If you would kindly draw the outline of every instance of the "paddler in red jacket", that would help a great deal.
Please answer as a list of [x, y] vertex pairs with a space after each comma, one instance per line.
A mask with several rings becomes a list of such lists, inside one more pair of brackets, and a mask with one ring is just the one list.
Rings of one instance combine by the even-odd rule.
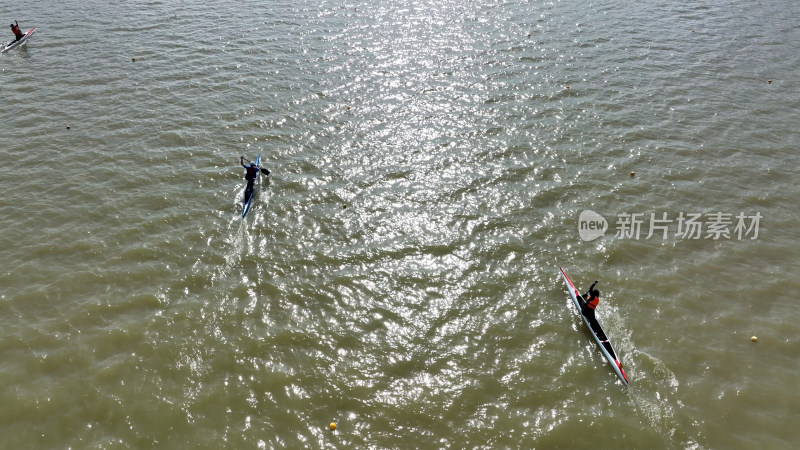
[[16, 39], [14, 40], [16, 41], [24, 37], [24, 33], [21, 32], [18, 25], [18, 23], [15, 19], [15, 24], [10, 24], [11, 30], [14, 34]]
[[581, 309], [582, 314], [591, 320], [595, 320], [595, 309], [599, 303], [600, 291], [594, 288], [598, 281], [595, 281], [591, 286], [587, 292], [583, 297], [580, 302], [582, 307]]

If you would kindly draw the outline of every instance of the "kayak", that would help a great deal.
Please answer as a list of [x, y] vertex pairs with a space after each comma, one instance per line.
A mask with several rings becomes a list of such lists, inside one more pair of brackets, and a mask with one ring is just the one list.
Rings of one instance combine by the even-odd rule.
[[257, 190], [259, 186], [260, 175], [261, 171], [260, 162], [260, 155], [259, 153], [255, 161], [256, 167], [257, 167], [256, 178], [253, 184], [253, 188], [248, 190], [246, 185], [243, 199], [243, 203], [242, 218], [246, 216], [252, 204], [253, 199]]
[[615, 351], [607, 336], [596, 319], [590, 321], [587, 317], [582, 314], [581, 309], [581, 305], [578, 298], [581, 294], [571, 281], [562, 268], [560, 268], [561, 273], [574, 305], [590, 330], [605, 357], [609, 362], [616, 373], [626, 386], [628, 384], [628, 380]]
[[18, 40], [12, 41], [3, 45], [2, 49], [0, 49], [0, 54], [19, 46], [26, 42], [30, 36], [34, 33], [35, 29], [36, 28], [32, 28], [26, 32], [23, 37]]

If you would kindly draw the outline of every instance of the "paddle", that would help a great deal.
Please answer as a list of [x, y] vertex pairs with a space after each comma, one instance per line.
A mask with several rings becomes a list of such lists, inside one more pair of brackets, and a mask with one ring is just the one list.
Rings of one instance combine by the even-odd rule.
[[598, 281], [596, 280], [590, 287], [586, 294], [583, 295], [584, 299], [589, 296], [589, 295], [594, 288]]
[[[269, 170], [262, 168], [260, 168], [261, 173], [262, 173], [268, 176], [271, 172]], [[240, 156], [240, 158], [242, 161], [246, 161], [249, 163], [251, 163], [251, 161], [247, 159], [242, 156]]]

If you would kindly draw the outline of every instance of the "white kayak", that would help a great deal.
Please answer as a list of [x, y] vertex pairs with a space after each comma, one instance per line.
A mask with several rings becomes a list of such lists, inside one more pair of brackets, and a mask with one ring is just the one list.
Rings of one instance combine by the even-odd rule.
[[560, 268], [561, 273], [574, 305], [583, 319], [584, 322], [588, 327], [606, 359], [607, 359], [618, 376], [626, 386], [628, 384], [628, 380], [616, 353], [607, 336], [596, 319], [590, 321], [582, 312], [581, 305], [577, 297], [581, 296], [578, 290], [573, 284], [562, 268]]
[[35, 28], [32, 28], [26, 32], [20, 39], [3, 44], [2, 50], [0, 48], [0, 53], [3, 53], [7, 51], [20, 46], [26, 42], [35, 31]]

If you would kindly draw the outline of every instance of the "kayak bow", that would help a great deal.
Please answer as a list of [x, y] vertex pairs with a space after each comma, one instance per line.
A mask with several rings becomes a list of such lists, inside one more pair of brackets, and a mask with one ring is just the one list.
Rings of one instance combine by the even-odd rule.
[[607, 359], [618, 376], [622, 380], [625, 385], [628, 385], [628, 380], [616, 353], [607, 336], [596, 319], [592, 323], [581, 311], [581, 306], [578, 300], [579, 292], [566, 274], [563, 268], [559, 268], [568, 291], [574, 304], [582, 318], [584, 322], [590, 330], [594, 338], [606, 359]]

